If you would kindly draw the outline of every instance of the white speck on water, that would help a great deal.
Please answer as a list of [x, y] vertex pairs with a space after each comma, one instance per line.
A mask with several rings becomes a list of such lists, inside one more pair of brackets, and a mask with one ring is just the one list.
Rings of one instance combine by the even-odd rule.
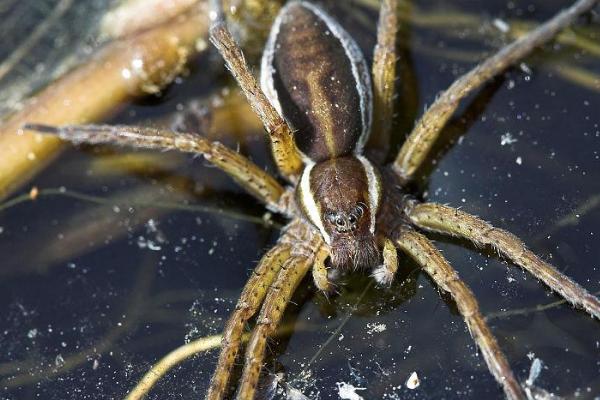
[[405, 384], [407, 388], [413, 390], [420, 386], [420, 380], [416, 371], [413, 371], [407, 380]]
[[99, 361], [96, 359], [94, 359], [92, 367], [93, 370], [97, 370], [99, 366]]
[[513, 144], [517, 142], [519, 140], [518, 139], [513, 137], [513, 135], [509, 132], [507, 132], [502, 135], [501, 136], [500, 144], [503, 146]]
[[367, 333], [371, 335], [375, 333], [380, 333], [386, 330], [387, 328], [386, 324], [380, 323], [367, 323]]
[[62, 355], [60, 354], [58, 354], [55, 358], [55, 365], [56, 367], [60, 367], [64, 366], [65, 362], [65, 361]]
[[508, 23], [501, 19], [497, 18], [493, 20], [493, 24], [497, 29], [503, 33], [507, 33], [510, 29], [510, 27]]
[[543, 365], [542, 361], [538, 358], [535, 358], [532, 363], [530, 370], [529, 375], [525, 383], [528, 386], [532, 386], [535, 381], [539, 376], [541, 372]]
[[356, 387], [351, 384], [344, 382], [336, 382], [338, 389], [338, 394], [340, 397], [340, 399], [349, 400], [364, 400], [364, 398], [355, 391], [362, 390], [366, 390], [366, 388]]
[[532, 70], [530, 68], [526, 63], [523, 62], [519, 64], [519, 67], [525, 74], [530, 75], [532, 74]]
[[1, 235], [4, 231], [4, 228], [0, 226], [0, 233]]
[[517, 163], [515, 164], [522, 165], [522, 163], [523, 161], [521, 156], [518, 156], [515, 161]]
[[32, 329], [27, 332], [27, 336], [29, 339], [33, 339], [38, 336], [39, 331], [35, 328]]

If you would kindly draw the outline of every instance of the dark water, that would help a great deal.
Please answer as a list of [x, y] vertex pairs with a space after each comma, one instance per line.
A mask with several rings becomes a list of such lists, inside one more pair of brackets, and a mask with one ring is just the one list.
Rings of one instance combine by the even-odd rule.
[[[256, 261], [278, 237], [278, 227], [256, 222], [264, 213], [258, 204], [201, 159], [174, 154], [136, 153], [150, 158], [151, 168], [120, 167], [114, 163], [124, 151], [85, 148], [70, 150], [31, 183], [44, 190], [35, 202], [24, 202], [0, 211], [0, 386], [3, 399], [122, 398], [158, 359], [189, 340], [219, 333]], [[460, 207], [520, 236], [534, 251], [593, 292], [600, 291], [600, 81], [600, 55], [563, 45], [550, 45], [491, 84], [461, 110], [446, 133], [447, 141], [423, 185], [426, 199]], [[398, 279], [389, 290], [373, 288], [366, 277], [352, 277], [338, 296], [326, 300], [306, 279], [288, 310], [285, 323], [294, 332], [272, 342], [268, 383], [285, 374], [281, 385], [297, 389], [309, 398], [338, 399], [350, 385], [365, 399], [444, 398], [503, 398], [454, 306], [414, 264], [402, 258]], [[482, 253], [460, 242], [435, 236], [436, 243], [477, 296], [484, 314], [520, 381], [527, 379], [534, 359], [540, 359], [544, 366], [534, 385], [566, 398], [592, 399], [600, 396], [600, 325], [585, 314], [561, 303], [536, 312], [535, 307], [561, 300], [532, 277], [488, 252]], [[396, 142], [406, 134], [405, 127], [447, 86], [478, 59], [502, 43], [501, 33], [490, 24], [493, 18], [539, 20], [549, 17], [564, 4], [558, 1], [510, 2], [420, 2], [403, 55], [407, 73], [399, 86], [407, 96], [399, 98]], [[112, 122], [143, 123], [153, 120], [168, 121], [193, 98], [203, 98], [227, 81], [214, 54], [197, 59], [187, 75], [158, 98], [145, 100], [124, 109]], [[160, 380], [148, 398], [197, 398], [203, 395], [218, 355], [214, 350], [189, 359]], [[373, 44], [376, 10], [351, 2], [333, 10], [357, 37], [368, 55]], [[235, 136], [233, 122], [231, 130], [220, 138], [272, 170], [259, 129]], [[566, 78], [562, 70], [574, 66], [596, 75], [595, 84], [587, 85]], [[597, 16], [576, 30], [599, 49], [600, 31]], [[469, 28], [447, 26], [454, 13], [473, 15], [480, 23]], [[422, 382], [416, 390], [408, 390], [404, 383], [414, 370]], [[246, 218], [208, 211], [202, 207], [246, 214]], [[438, 15], [447, 16], [441, 25], [429, 24]]]

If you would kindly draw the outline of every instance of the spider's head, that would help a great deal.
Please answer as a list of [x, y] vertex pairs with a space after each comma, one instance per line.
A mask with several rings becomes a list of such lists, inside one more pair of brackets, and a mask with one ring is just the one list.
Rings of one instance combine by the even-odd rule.
[[297, 189], [297, 199], [305, 218], [318, 228], [331, 250], [331, 260], [334, 267], [345, 268], [362, 268], [376, 265], [380, 258], [375, 235], [375, 222], [381, 196], [381, 183], [378, 173], [370, 162], [362, 156], [349, 156], [328, 160], [307, 166], [303, 174]]

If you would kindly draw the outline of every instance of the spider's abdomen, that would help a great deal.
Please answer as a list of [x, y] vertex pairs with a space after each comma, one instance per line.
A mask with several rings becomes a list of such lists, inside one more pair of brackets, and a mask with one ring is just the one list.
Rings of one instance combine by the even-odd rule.
[[261, 69], [261, 85], [266, 95], [295, 131], [295, 142], [305, 156], [316, 162], [361, 152], [370, 130], [372, 101], [370, 77], [364, 58], [355, 42], [340, 25], [320, 9], [307, 2], [291, 2], [284, 7], [274, 23], [263, 57]]

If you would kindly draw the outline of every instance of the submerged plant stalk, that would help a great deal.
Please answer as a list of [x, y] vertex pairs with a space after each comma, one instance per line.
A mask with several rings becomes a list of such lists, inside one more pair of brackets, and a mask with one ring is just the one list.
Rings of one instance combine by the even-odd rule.
[[133, 97], [149, 93], [156, 93], [173, 80], [182, 69], [189, 58], [196, 50], [196, 42], [207, 36], [208, 21], [205, 13], [194, 13], [179, 17], [167, 23], [125, 40], [109, 44], [90, 60], [50, 85], [28, 101], [22, 110], [14, 114], [0, 126], [0, 199], [5, 197], [33, 176], [52, 160], [62, 147], [62, 142], [56, 138], [23, 132], [22, 125], [33, 122], [60, 125], [97, 121], [109, 115], [119, 106]]

